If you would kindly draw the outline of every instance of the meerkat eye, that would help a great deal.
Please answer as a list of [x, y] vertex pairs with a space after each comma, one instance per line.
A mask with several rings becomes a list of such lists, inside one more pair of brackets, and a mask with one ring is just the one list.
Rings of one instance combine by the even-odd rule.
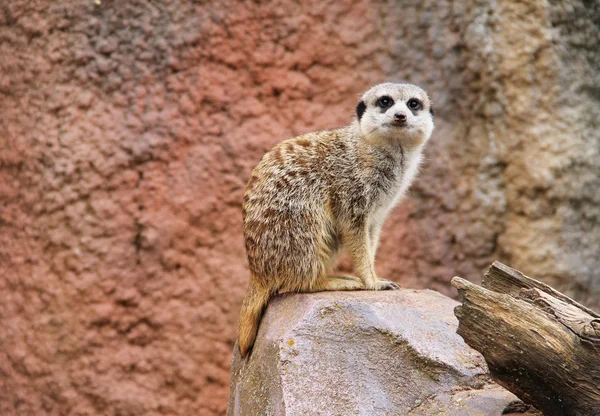
[[422, 106], [421, 102], [419, 100], [412, 98], [414, 99], [410, 99], [407, 103], [408, 107], [412, 110], [419, 110]]
[[388, 96], [383, 96], [379, 98], [377, 102], [377, 105], [382, 108], [387, 108], [393, 105], [394, 102], [392, 98]]

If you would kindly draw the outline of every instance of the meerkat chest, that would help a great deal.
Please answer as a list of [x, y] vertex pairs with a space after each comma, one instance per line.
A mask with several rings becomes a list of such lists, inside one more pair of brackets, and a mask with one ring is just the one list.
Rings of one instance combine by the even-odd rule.
[[410, 186], [416, 176], [421, 159], [421, 150], [409, 152], [405, 151], [403, 159], [394, 170], [392, 179], [387, 186], [378, 192], [372, 206], [371, 216], [372, 220], [379, 223], [383, 222], [389, 213], [400, 201]]

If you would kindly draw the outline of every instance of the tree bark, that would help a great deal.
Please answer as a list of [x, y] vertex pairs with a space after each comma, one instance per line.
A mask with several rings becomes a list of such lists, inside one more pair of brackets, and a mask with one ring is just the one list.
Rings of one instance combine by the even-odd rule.
[[493, 377], [502, 385], [527, 403], [532, 404], [549, 416], [590, 415], [600, 415], [600, 315], [546, 285], [496, 261], [486, 274], [481, 288], [459, 277], [453, 279], [451, 284], [458, 289], [462, 304], [454, 310], [459, 321], [458, 334], [462, 336], [466, 343], [483, 354]]

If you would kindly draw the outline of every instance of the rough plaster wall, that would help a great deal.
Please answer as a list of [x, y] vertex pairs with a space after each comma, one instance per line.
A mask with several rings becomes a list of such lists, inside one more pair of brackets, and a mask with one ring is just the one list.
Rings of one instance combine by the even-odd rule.
[[[380, 265], [383, 274], [408, 277], [409, 285], [425, 285], [449, 294], [447, 280], [454, 273], [477, 281], [492, 259], [499, 259], [531, 275], [542, 279], [591, 306], [600, 307], [600, 277], [597, 273], [600, 262], [600, 136], [597, 123], [600, 116], [600, 29], [600, 11], [598, 2], [476, 2], [470, 6], [463, 2], [433, 2], [404, 8], [399, 13], [382, 15], [389, 32], [386, 38], [390, 45], [387, 73], [395, 73], [427, 86], [439, 109], [435, 138], [428, 150], [429, 158], [407, 204], [396, 212], [391, 222], [408, 224], [388, 231], [379, 258], [400, 259]], [[408, 62], [404, 58], [407, 50], [415, 50]]]
[[[469, 88], [470, 97], [460, 97], [469, 104], [470, 113], [452, 127], [458, 128], [457, 141], [446, 141], [453, 149], [446, 148], [452, 159], [447, 174], [455, 178], [449, 191], [456, 199], [459, 224], [451, 230], [456, 235], [458, 251], [468, 256], [456, 269], [460, 272], [469, 261], [468, 253], [483, 254], [482, 263], [496, 257], [531, 275], [545, 280], [559, 289], [595, 307], [600, 307], [600, 277], [597, 272], [600, 261], [600, 134], [597, 127], [600, 115], [599, 88], [600, 51], [597, 46], [600, 41], [598, 2], [593, 5], [557, 3], [549, 6], [544, 1], [528, 5], [515, 2], [501, 2], [477, 9], [466, 31], [465, 38], [467, 71], [463, 73], [463, 84]], [[425, 175], [420, 183], [425, 188], [428, 180]], [[437, 232], [431, 240], [443, 240]], [[481, 58], [478, 62], [467, 56]], [[484, 260], [487, 249], [491, 255]], [[468, 278], [475, 276], [465, 271]]]
[[389, 1], [334, 1], [188, 2], [48, 1], [0, 0], [0, 414], [222, 415], [227, 401], [230, 357], [239, 307], [248, 278], [241, 232], [240, 202], [250, 169], [274, 143], [301, 132], [344, 125], [352, 116], [358, 93], [382, 80], [407, 80], [427, 87], [438, 106], [437, 129], [427, 153], [427, 160], [410, 196], [387, 222], [377, 266], [380, 275], [413, 287], [428, 287], [450, 293], [447, 282], [455, 273], [476, 280], [493, 259], [499, 258], [598, 308], [599, 304], [600, 193], [598, 120], [600, 109], [598, 6], [593, 2], [537, 2]]

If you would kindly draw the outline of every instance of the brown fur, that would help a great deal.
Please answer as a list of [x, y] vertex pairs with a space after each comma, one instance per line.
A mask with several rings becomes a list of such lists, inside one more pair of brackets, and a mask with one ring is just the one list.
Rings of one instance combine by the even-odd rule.
[[[425, 92], [416, 86], [405, 84], [382, 84], [372, 88], [362, 97], [360, 119], [341, 129], [309, 133], [283, 142], [267, 153], [252, 172], [243, 201], [244, 232], [251, 276], [248, 292], [242, 307], [239, 328], [239, 345], [242, 356], [246, 356], [253, 346], [261, 318], [270, 297], [276, 293], [366, 289], [375, 290], [398, 288], [398, 284], [377, 278], [374, 268], [375, 254], [383, 221], [405, 192], [416, 173], [424, 143], [428, 140], [433, 128], [430, 102]], [[338, 254], [343, 248], [350, 253], [358, 277], [332, 274]], [[393, 98], [394, 106], [380, 109], [378, 99], [385, 95]], [[407, 124], [399, 127], [390, 122], [400, 112], [408, 117]], [[422, 104], [421, 110], [413, 111], [406, 104], [412, 98], [417, 98]]]

